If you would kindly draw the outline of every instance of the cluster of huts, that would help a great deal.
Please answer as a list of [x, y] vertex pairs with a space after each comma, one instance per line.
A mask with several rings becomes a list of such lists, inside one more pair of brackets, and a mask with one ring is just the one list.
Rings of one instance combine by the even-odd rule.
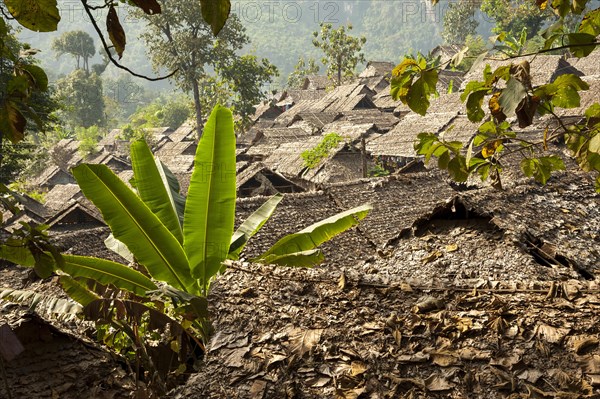
[[[438, 84], [439, 97], [433, 99], [426, 116], [422, 117], [391, 97], [389, 79], [394, 65], [387, 62], [369, 62], [365, 70], [352, 82], [333, 88], [324, 76], [308, 76], [300, 89], [287, 90], [258, 105], [250, 129], [239, 136], [237, 150], [237, 185], [239, 198], [270, 195], [277, 193], [313, 193], [330, 186], [337, 186], [369, 177], [376, 166], [391, 173], [427, 172], [414, 149], [415, 136], [422, 131], [444, 135], [445, 139], [467, 142], [476, 134], [478, 126], [467, 119], [465, 107], [459, 98], [466, 82], [481, 78], [485, 64], [476, 66], [466, 74], [442, 70]], [[50, 231], [61, 233], [104, 226], [100, 213], [81, 193], [68, 169], [83, 162], [106, 164], [127, 183], [133, 174], [128, 153], [128, 142], [123, 140], [121, 129], [114, 129], [99, 142], [97, 155], [86, 159], [78, 151], [78, 141], [64, 138], [53, 148], [51, 164], [30, 185], [44, 191], [44, 204], [24, 195], [24, 212], [18, 215], [5, 214], [8, 229], [18, 226], [21, 221], [48, 224]], [[541, 55], [527, 58], [531, 65], [532, 84], [537, 85], [552, 81], [562, 74], [571, 73], [581, 76], [590, 86], [590, 90], [581, 92], [581, 107], [560, 111], [559, 115], [572, 121], [581, 118], [586, 107], [599, 100], [600, 86], [600, 52], [596, 51], [586, 58], [579, 59], [553, 55]], [[185, 123], [174, 130], [168, 127], [151, 129], [149, 134], [154, 153], [179, 177], [183, 191], [187, 190], [197, 144], [196, 130], [193, 123]], [[328, 133], [336, 133], [343, 139], [314, 167], [308, 168], [302, 155], [305, 151], [315, 148]], [[526, 134], [540, 134], [551, 121], [544, 116], [526, 129]], [[502, 61], [489, 61], [493, 69]]]
[[[478, 125], [468, 121], [460, 95], [466, 81], [481, 78], [484, 65], [476, 66], [465, 75], [451, 71], [442, 71], [438, 85], [439, 97], [433, 100], [426, 117], [421, 117], [390, 97], [389, 77], [394, 64], [371, 61], [355, 81], [332, 89], [325, 77], [308, 76], [300, 89], [286, 91], [257, 106], [253, 126], [238, 138], [237, 159], [238, 223], [263, 204], [268, 194], [288, 193], [269, 222], [246, 247], [246, 259], [263, 252], [279, 238], [341, 211], [370, 201], [374, 209], [359, 227], [339, 236], [323, 246], [327, 261], [333, 270], [357, 274], [378, 284], [419, 278], [422, 284], [485, 281], [488, 288], [491, 280], [597, 280], [600, 261], [598, 225], [600, 218], [599, 195], [595, 193], [592, 175], [577, 172], [575, 163], [567, 161], [568, 172], [556, 175], [545, 188], [521, 176], [517, 163], [507, 159], [503, 173], [514, 181], [504, 185], [505, 192], [487, 188], [475, 180], [457, 190], [449, 185], [438, 171], [425, 167], [412, 147], [417, 134], [424, 131], [444, 135], [445, 139], [467, 142], [476, 134]], [[21, 198], [22, 213], [3, 213], [4, 229], [11, 230], [23, 222], [46, 224], [62, 251], [125, 261], [107, 249], [103, 241], [109, 233], [98, 210], [84, 197], [68, 169], [83, 162], [106, 164], [126, 183], [134, 176], [128, 156], [128, 143], [117, 128], [100, 141], [97, 154], [85, 160], [78, 151], [79, 143], [71, 138], [60, 141], [53, 150], [52, 162], [30, 185], [44, 191], [44, 203], [25, 195]], [[534, 86], [550, 82], [565, 73], [575, 73], [591, 86], [581, 93], [581, 107], [557, 111], [564, 122], [582, 121], [585, 108], [600, 100], [600, 50], [584, 59], [574, 59], [551, 55], [528, 57]], [[153, 151], [179, 178], [183, 192], [187, 190], [197, 144], [196, 129], [191, 122], [174, 129], [164, 128], [150, 130]], [[28, 352], [10, 363], [8, 378], [14, 392], [32, 395], [30, 382], [35, 374], [30, 366], [40, 360], [38, 342], [63, 343], [63, 332], [50, 331], [53, 340], [28, 338], [26, 327], [41, 331], [46, 322], [38, 318], [24, 324], [17, 315], [11, 325]], [[72, 352], [51, 352], [60, 377], [40, 380], [40, 392], [61, 392], [86, 386], [101, 386], [95, 381], [109, 381], [108, 377], [87, 366], [72, 366]], [[318, 145], [328, 133], [336, 133], [343, 138], [314, 168], [307, 168], [301, 153]], [[540, 117], [521, 134], [540, 138], [553, 119]], [[376, 164], [392, 175], [379, 178], [368, 177]], [[549, 152], [564, 153], [563, 143], [547, 143]], [[85, 347], [72, 338], [63, 345]], [[490, 61], [493, 68], [500, 62]]]

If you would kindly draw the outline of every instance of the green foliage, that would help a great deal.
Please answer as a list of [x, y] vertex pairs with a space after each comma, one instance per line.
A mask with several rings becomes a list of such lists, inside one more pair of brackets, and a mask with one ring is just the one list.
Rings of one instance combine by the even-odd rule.
[[[478, 174], [482, 180], [491, 179], [494, 187], [501, 187], [500, 178], [503, 156], [519, 153], [522, 157], [520, 165], [523, 173], [542, 184], [546, 183], [551, 176], [552, 172], [565, 169], [564, 161], [556, 154], [546, 154], [548, 143], [562, 138], [582, 170], [600, 172], [600, 104], [594, 104], [585, 112], [586, 122], [568, 126], [555, 112], [556, 108], [575, 108], [580, 106], [580, 90], [589, 90], [589, 85], [578, 76], [571, 74], [559, 75], [553, 82], [533, 87], [529, 63], [523, 61], [517, 64], [511, 64], [499, 67], [493, 72], [488, 64], [483, 72], [483, 80], [468, 82], [460, 99], [466, 103], [467, 117], [474, 122], [480, 122], [484, 118], [483, 101], [486, 96], [491, 95], [487, 105], [493, 119], [482, 124], [478, 133], [468, 145], [465, 155], [463, 142], [446, 142], [442, 134], [420, 133], [414, 146], [418, 154], [423, 155], [426, 163], [433, 157], [438, 158], [438, 167], [448, 170], [452, 180], [465, 181], [471, 174]], [[545, 47], [549, 48], [559, 38], [566, 39], [575, 56], [587, 56], [595, 45], [595, 34], [600, 33], [600, 22], [597, 9], [588, 11], [579, 24], [577, 34], [565, 33], [566, 15], [584, 13], [586, 3], [552, 2], [552, 7], [562, 19], [545, 32], [546, 41]], [[519, 127], [524, 128], [532, 124], [535, 114], [549, 114], [558, 119], [559, 128], [550, 133], [546, 130], [542, 139], [535, 141], [521, 137], [510, 129], [510, 124], [505, 120], [510, 116], [516, 116]], [[496, 50], [512, 57], [520, 54], [527, 44], [527, 28], [523, 27], [519, 38], [512, 38], [505, 32], [500, 32], [496, 40], [502, 44], [496, 46]], [[401, 74], [414, 65], [414, 61], [405, 61], [396, 68], [394, 76], [404, 77], [392, 89], [404, 94], [413, 87], [407, 81], [411, 78], [410, 73]], [[596, 188], [600, 193], [600, 174], [596, 179]], [[419, 106], [410, 108], [418, 112]]]
[[50, 118], [44, 112], [51, 112], [53, 106], [48, 95], [48, 79], [44, 71], [36, 65], [33, 57], [37, 51], [33, 50], [16, 40], [9, 26], [0, 18], [0, 124], [1, 140], [7, 139], [16, 144], [24, 138], [26, 130], [31, 129], [32, 121], [41, 132], [45, 126]]
[[76, 138], [80, 143], [78, 149], [81, 155], [85, 157], [93, 155], [99, 153], [98, 143], [101, 138], [103, 134], [100, 130], [99, 127], [94, 125], [89, 127], [90, 128], [79, 127], [75, 129], [75, 134]]
[[82, 69], [77, 69], [67, 76], [57, 81], [56, 84], [57, 90], [55, 94], [55, 99], [63, 105], [63, 113], [59, 117], [72, 129], [79, 127], [87, 128], [94, 125], [100, 126], [104, 126], [105, 122], [105, 104], [103, 96], [103, 90], [102, 81], [96, 73], [88, 73]]
[[429, 98], [437, 95], [436, 87], [438, 79], [438, 73], [436, 69], [437, 61], [429, 61], [419, 53], [416, 59], [410, 55], [405, 57], [403, 61], [392, 70], [391, 89], [391, 95], [396, 100], [400, 100], [414, 111], [424, 116], [430, 103]]
[[527, 2], [512, 0], [483, 0], [481, 4], [481, 9], [487, 16], [495, 21], [495, 26], [492, 30], [496, 33], [506, 32], [513, 36], [519, 35], [525, 28], [529, 38], [538, 33], [540, 29], [546, 21], [550, 20], [553, 16], [548, 8], [543, 9], [537, 6], [535, 2]]
[[137, 109], [130, 117], [131, 125], [137, 127], [144, 128], [171, 127], [173, 130], [177, 128], [192, 116], [193, 109], [193, 105], [188, 96], [182, 95], [173, 95], [166, 97], [161, 97], [144, 106]]
[[256, 110], [254, 106], [266, 98], [266, 93], [265, 89], [279, 73], [277, 68], [266, 59], [259, 60], [255, 55], [244, 55], [235, 58], [232, 62], [226, 65], [222, 65], [217, 71], [225, 85], [228, 96], [228, 100], [224, 104], [232, 109], [235, 115], [239, 116], [238, 126], [244, 129], [250, 125], [252, 116]]
[[369, 176], [376, 177], [382, 177], [387, 176], [391, 173], [381, 165], [379, 164], [375, 164], [375, 165], [371, 171], [370, 169]]
[[449, 7], [443, 18], [443, 30], [441, 34], [445, 42], [449, 44], [464, 44], [469, 36], [474, 36], [478, 25], [478, 23], [475, 19], [475, 13], [476, 7], [475, 3], [469, 0], [460, 0], [455, 3], [449, 3]]
[[313, 32], [313, 45], [323, 51], [324, 56], [321, 60], [323, 64], [327, 66], [327, 75], [330, 79], [335, 81], [337, 86], [342, 84], [342, 78], [353, 77], [357, 64], [366, 62], [361, 49], [366, 42], [366, 37], [354, 37], [349, 34], [352, 29], [352, 25], [341, 26], [337, 29], [333, 29], [332, 25], [327, 23], [320, 23], [321, 28], [320, 32]]
[[306, 59], [302, 56], [298, 58], [298, 61], [294, 68], [294, 71], [288, 76], [287, 83], [287, 87], [295, 89], [300, 89], [302, 86], [306, 77], [312, 75], [316, 75], [319, 71], [319, 67], [316, 63], [315, 58], [310, 58]]
[[76, 68], [80, 68], [80, 61], [83, 61], [82, 68], [89, 72], [89, 59], [95, 55], [95, 46], [92, 37], [84, 31], [78, 30], [63, 33], [60, 37], [54, 39], [52, 43], [52, 49], [57, 55], [59, 57], [67, 53], [76, 59]]
[[304, 166], [310, 169], [316, 168], [321, 162], [329, 156], [331, 150], [337, 148], [339, 144], [343, 139], [339, 134], [335, 133], [327, 133], [323, 138], [319, 144], [313, 148], [302, 152], [301, 156], [304, 161]]

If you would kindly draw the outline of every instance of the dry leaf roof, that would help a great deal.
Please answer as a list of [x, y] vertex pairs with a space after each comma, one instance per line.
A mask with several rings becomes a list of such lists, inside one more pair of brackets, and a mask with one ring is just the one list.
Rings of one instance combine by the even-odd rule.
[[365, 69], [359, 74], [359, 78], [367, 78], [381, 76], [379, 77], [390, 76], [391, 73], [395, 66], [392, 62], [378, 61], [368, 61]]
[[575, 69], [585, 76], [600, 76], [600, 50], [597, 49], [586, 57], [582, 58], [569, 58], [568, 61]]
[[187, 121], [178, 128], [172, 133], [169, 135], [169, 139], [174, 142], [189, 141], [193, 141], [196, 139], [196, 135], [195, 122]]
[[418, 134], [424, 132], [437, 133], [447, 125], [457, 114], [453, 112], [447, 113], [429, 114], [425, 117], [414, 115], [410, 115], [405, 117], [389, 132], [373, 140], [367, 144], [367, 151], [374, 155], [397, 156], [412, 158], [417, 157], [414, 147], [414, 143]]
[[506, 60], [485, 60], [473, 66], [469, 72], [464, 77], [463, 83], [460, 90], [464, 90], [466, 83], [473, 80], [478, 81], [483, 80], [483, 71], [488, 63], [492, 71], [501, 66], [513, 64], [517, 64], [527, 60], [530, 64], [530, 72], [533, 86], [545, 84], [552, 81], [562, 74], [573, 73], [577, 72], [561, 55], [538, 55], [536, 56], [519, 57]]
[[55, 186], [45, 194], [45, 206], [50, 209], [56, 211], [64, 208], [65, 204], [71, 200], [76, 199], [83, 196], [80, 187], [76, 184], [63, 184]]

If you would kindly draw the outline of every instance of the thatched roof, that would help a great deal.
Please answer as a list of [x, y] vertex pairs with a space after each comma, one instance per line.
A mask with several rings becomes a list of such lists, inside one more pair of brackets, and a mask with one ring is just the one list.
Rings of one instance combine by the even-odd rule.
[[39, 175], [30, 182], [31, 185], [35, 187], [46, 188], [51, 187], [57, 184], [74, 183], [75, 181], [71, 174], [54, 165], [52, 165], [47, 168]]
[[112, 145], [116, 142], [120, 140], [119, 138], [123, 130], [119, 129], [112, 129], [112, 130], [99, 140], [98, 144], [103, 147], [108, 145]]
[[45, 194], [45, 206], [49, 209], [56, 211], [64, 208], [65, 204], [72, 200], [75, 200], [84, 196], [78, 184], [63, 184], [55, 186]]
[[357, 143], [364, 135], [365, 139], [369, 134], [373, 132], [375, 127], [373, 123], [365, 122], [367, 123], [359, 123], [355, 121], [339, 120], [323, 126], [321, 137], [330, 133], [336, 133], [343, 137], [344, 141], [347, 143]]
[[299, 90], [289, 89], [284, 92], [282, 98], [275, 104], [279, 107], [289, 107], [295, 104], [305, 101], [314, 101], [318, 100], [326, 95], [328, 93], [324, 90]]
[[306, 111], [304, 112], [300, 112], [293, 117], [292, 123], [295, 127], [299, 121], [306, 122], [306, 126], [310, 127], [310, 129], [319, 130], [325, 125], [334, 121], [342, 115], [338, 112], [319, 112], [321, 113]]
[[89, 163], [96, 164], [103, 164], [108, 166], [114, 170], [119, 171], [131, 168], [131, 164], [126, 160], [113, 154], [107, 153], [108, 152], [103, 152], [89, 160]]
[[259, 104], [255, 106], [255, 111], [251, 119], [254, 122], [261, 120], [273, 120], [283, 112], [281, 108], [277, 106], [271, 101], [264, 101]]
[[74, 153], [78, 150], [79, 146], [79, 141], [78, 141], [74, 139], [61, 139], [59, 142], [54, 145], [53, 149], [62, 150], [63, 150], [68, 153]]
[[194, 155], [197, 147], [196, 143], [192, 141], [182, 141], [178, 142], [169, 142], [164, 144], [156, 153], [163, 161], [171, 157], [179, 156], [184, 155]]
[[245, 154], [250, 157], [263, 158], [270, 155], [273, 151], [279, 147], [279, 144], [269, 143], [262, 144], [258, 144], [250, 146], [247, 150]]
[[49, 225], [51, 230], [71, 230], [81, 228], [85, 228], [100, 227], [105, 225], [101, 213], [90, 203], [84, 199], [83, 200], [73, 201], [45, 221], [45, 224]]
[[480, 124], [471, 122], [467, 117], [461, 115], [453, 119], [439, 134], [446, 141], [461, 141], [464, 145], [463, 151], [465, 151], [471, 139], [477, 134], [479, 125]]
[[169, 157], [158, 157], [173, 173], [186, 173], [192, 171], [194, 164], [195, 155], [177, 155]]
[[195, 141], [196, 135], [195, 122], [191, 121], [187, 121], [169, 135], [170, 140], [174, 142], [189, 141]]
[[304, 80], [302, 87], [303, 90], [325, 90], [328, 86], [332, 86], [332, 84], [327, 76], [319, 75], [308, 75]]
[[488, 63], [493, 71], [500, 66], [514, 64], [518, 64], [526, 60], [530, 63], [530, 73], [532, 80], [532, 85], [537, 86], [551, 82], [562, 74], [573, 73], [577, 72], [562, 56], [556, 55], [539, 55], [535, 56], [520, 57], [506, 60], [485, 60], [473, 66], [469, 72], [465, 76], [460, 89], [464, 90], [467, 82], [474, 80], [479, 81], [483, 80], [483, 71]]
[[238, 196], [245, 197], [260, 195], [273, 195], [277, 193], [284, 193], [303, 192], [304, 189], [286, 178], [282, 175], [276, 172], [271, 170], [262, 163], [258, 162], [250, 165], [237, 174], [237, 184]]
[[[461, 113], [466, 114], [466, 107], [464, 103], [460, 100], [461, 93], [455, 92], [453, 93], [440, 95], [440, 97], [431, 100], [430, 106], [427, 111], [427, 114], [438, 113]], [[485, 105], [483, 108], [485, 109]]]
[[441, 94], [447, 93], [451, 84], [453, 91], [458, 91], [461, 86], [462, 85], [465, 73], [460, 71], [440, 70], [438, 76], [438, 82], [436, 86], [437, 91]]
[[336, 88], [321, 99], [312, 105], [311, 110], [318, 112], [325, 112], [340, 111], [338, 112], [348, 111], [361, 108], [376, 108], [371, 99], [376, 94], [366, 86], [361, 84], [350, 84], [336, 87]]
[[375, 76], [371, 77], [359, 78], [359, 84], [363, 84], [371, 90], [376, 93], [378, 93], [385, 89], [389, 84], [389, 79], [385, 76]]
[[368, 61], [365, 69], [359, 74], [359, 78], [383, 77], [387, 77], [391, 76], [391, 73], [395, 66], [392, 62], [377, 61]]
[[367, 143], [367, 151], [374, 155], [397, 156], [411, 158], [417, 158], [414, 148], [414, 143], [419, 132], [426, 132], [437, 133], [447, 125], [457, 114], [453, 112], [451, 113], [428, 114], [425, 118], [418, 115], [410, 115], [401, 120], [391, 131]]
[[257, 143], [260, 144], [279, 144], [296, 141], [300, 141], [312, 134], [300, 128], [289, 127], [284, 128], [270, 128], [261, 130], [262, 136]]
[[567, 61], [578, 71], [585, 76], [600, 76], [600, 50], [597, 49], [586, 57], [580, 58], [569, 58]]
[[342, 115], [341, 120], [351, 122], [351, 123], [362, 124], [370, 123], [374, 125], [375, 129], [379, 132], [386, 132], [392, 129], [399, 121], [397, 117], [390, 113], [382, 111], [378, 109], [361, 109], [359, 110], [355, 110], [344, 112]]

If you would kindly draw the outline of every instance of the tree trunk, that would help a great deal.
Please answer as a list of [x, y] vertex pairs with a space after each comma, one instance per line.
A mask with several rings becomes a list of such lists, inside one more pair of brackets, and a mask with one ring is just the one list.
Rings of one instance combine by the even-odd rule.
[[202, 118], [202, 111], [201, 107], [199, 89], [198, 83], [195, 79], [192, 83], [193, 91], [194, 102], [195, 106], [196, 121], [197, 127], [196, 125], [197, 140], [199, 141], [201, 137], [202, 133], [202, 125], [203, 127]]
[[341, 81], [342, 63], [342, 57], [343, 56], [339, 55], [337, 61], [337, 85], [339, 86], [341, 85]]

